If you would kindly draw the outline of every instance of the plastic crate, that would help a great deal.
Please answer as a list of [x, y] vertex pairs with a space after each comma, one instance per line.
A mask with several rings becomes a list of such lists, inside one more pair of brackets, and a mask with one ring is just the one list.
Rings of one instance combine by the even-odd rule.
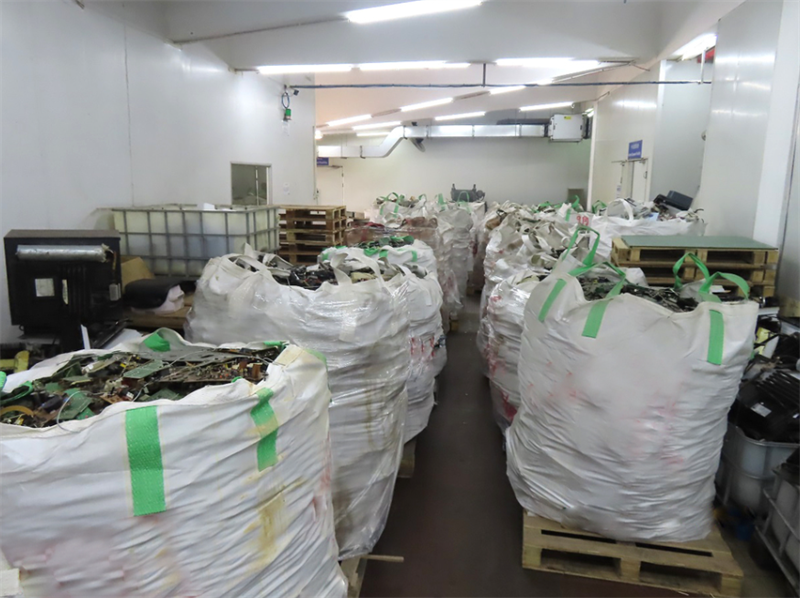
[[231, 253], [240, 253], [246, 243], [259, 251], [276, 252], [279, 248], [278, 206], [241, 207], [237, 206], [218, 206], [208, 209], [196, 205], [168, 204], [164, 205], [127, 208], [111, 208], [115, 225], [121, 236], [121, 250], [124, 255], [141, 257], [153, 273], [158, 275], [199, 276], [209, 259]]
[[785, 461], [799, 445], [792, 443], [780, 443], [754, 440], [746, 436], [742, 430], [733, 424], [729, 424], [723, 446], [721, 463], [716, 478], [719, 498], [723, 504], [728, 505], [732, 503], [756, 513], [763, 513], [767, 507], [762, 498], [762, 491], [770, 486], [774, 477], [774, 469]]

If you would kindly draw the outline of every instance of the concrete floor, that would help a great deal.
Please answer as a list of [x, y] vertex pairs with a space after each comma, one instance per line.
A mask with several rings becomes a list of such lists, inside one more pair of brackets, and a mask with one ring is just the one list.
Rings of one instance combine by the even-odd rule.
[[[487, 381], [481, 374], [475, 339], [477, 324], [477, 301], [470, 297], [458, 332], [448, 335], [448, 363], [440, 376], [439, 403], [432, 414], [429, 426], [417, 439], [415, 472], [412, 479], [398, 479], [388, 524], [373, 554], [404, 556], [404, 564], [369, 561], [361, 593], [363, 597], [424, 596], [679, 596], [684, 594], [662, 590], [527, 570], [521, 568], [522, 513], [506, 477], [502, 436], [492, 417]], [[758, 569], [747, 555], [746, 544], [734, 545], [734, 554], [745, 572], [744, 596], [790, 596], [780, 575]]]

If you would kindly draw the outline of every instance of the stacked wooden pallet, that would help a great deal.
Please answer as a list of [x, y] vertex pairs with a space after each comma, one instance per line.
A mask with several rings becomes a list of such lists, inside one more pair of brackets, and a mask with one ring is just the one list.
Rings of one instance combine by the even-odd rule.
[[743, 573], [731, 553], [716, 524], [707, 538], [695, 542], [679, 543], [647, 542], [620, 542], [589, 532], [564, 527], [558, 523], [525, 513], [523, 525], [523, 545], [522, 566], [526, 568], [619, 582], [715, 596], [740, 596]]
[[280, 256], [294, 264], [315, 264], [318, 256], [325, 248], [343, 244], [346, 224], [345, 206], [327, 206], [288, 205], [280, 207]]
[[[647, 277], [648, 283], [654, 286], [674, 284], [674, 277], [672, 268], [676, 261], [688, 252], [696, 255], [708, 268], [711, 273], [724, 272], [741, 276], [751, 286], [751, 295], [759, 297], [772, 297], [775, 293], [776, 272], [779, 255], [779, 249], [745, 238], [722, 236], [676, 236], [627, 236], [613, 239], [611, 258], [614, 264], [622, 267], [641, 268]], [[704, 274], [688, 258], [678, 273], [683, 282], [701, 280]], [[735, 283], [719, 278], [715, 283], [727, 287], [736, 288]]]

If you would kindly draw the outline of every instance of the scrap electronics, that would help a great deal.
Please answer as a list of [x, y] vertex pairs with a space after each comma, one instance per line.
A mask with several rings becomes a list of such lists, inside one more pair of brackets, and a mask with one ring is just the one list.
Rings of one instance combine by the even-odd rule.
[[98, 414], [109, 405], [123, 401], [147, 402], [162, 399], [177, 400], [200, 388], [227, 383], [240, 378], [256, 383], [267, 377], [267, 366], [273, 362], [283, 348], [277, 343], [262, 349], [210, 349], [135, 353], [117, 352], [107, 355], [80, 354], [73, 357], [51, 375], [23, 384], [9, 393], [0, 394], [0, 422], [38, 428], [53, 426], [68, 420], [88, 418]]

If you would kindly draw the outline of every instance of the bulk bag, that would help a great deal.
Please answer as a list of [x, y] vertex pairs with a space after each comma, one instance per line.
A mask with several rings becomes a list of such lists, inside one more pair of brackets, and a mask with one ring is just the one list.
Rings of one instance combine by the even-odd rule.
[[330, 414], [333, 463], [332, 488], [337, 539], [342, 559], [369, 553], [385, 527], [403, 447], [403, 430], [408, 400], [405, 388], [409, 365], [409, 324], [403, 288], [391, 289], [382, 279], [377, 264], [370, 260], [376, 278], [354, 284], [340, 262], [332, 262], [338, 283], [325, 282], [314, 290], [279, 283], [264, 264], [248, 256], [230, 255], [209, 260], [197, 285], [193, 307], [187, 318], [187, 336], [192, 340], [218, 343], [259, 338], [281, 338], [321, 353], [327, 361], [329, 383], [332, 395]]
[[[518, 374], [521, 406], [507, 434], [508, 474], [519, 503], [534, 514], [620, 540], [690, 541], [702, 538], [711, 530], [715, 475], [726, 426], [726, 414], [736, 395], [743, 370], [750, 357], [759, 306], [750, 300], [722, 304], [708, 292], [718, 273], [701, 284], [702, 300], [692, 311], [675, 312], [653, 301], [620, 291], [620, 282], [605, 299], [586, 301], [579, 278], [591, 268], [585, 267], [566, 272], [559, 268], [533, 289], [525, 310]], [[736, 276], [723, 275], [747, 290], [746, 282]]]
[[[442, 292], [434, 273], [430, 273], [408, 261], [410, 251], [399, 251], [387, 246], [376, 253], [381, 261], [400, 268], [403, 273], [403, 277], [395, 277], [392, 281], [398, 280], [407, 286], [406, 294], [410, 327], [410, 365], [407, 383], [408, 403], [404, 431], [404, 442], [408, 442], [426, 428], [434, 403], [435, 377], [439, 374], [446, 360], [446, 347], [441, 341], [443, 334], [441, 314]], [[321, 260], [325, 261], [339, 255], [349, 258], [364, 258], [366, 250], [355, 247], [331, 248], [321, 254]]]
[[[256, 385], [244, 379], [199, 389], [178, 400], [159, 399], [144, 403], [121, 400], [88, 419], [75, 419], [42, 429], [0, 423], [0, 536], [2, 551], [11, 566], [23, 570], [22, 587], [25, 597], [78, 596], [82, 597], [135, 596], [346, 596], [347, 585], [337, 562], [330, 489], [329, 400], [325, 367], [319, 357], [289, 344], [267, 368], [267, 377]], [[112, 349], [85, 351], [64, 355], [7, 379], [7, 392], [30, 380], [49, 377], [74, 355], [104, 356], [121, 351], [156, 357], [206, 349], [211, 346], [189, 344], [173, 331], [161, 330], [147, 338], [124, 343]], [[156, 353], [149, 347], [155, 339], [161, 347]]]
[[520, 398], [517, 371], [520, 349], [520, 340], [523, 332], [524, 310], [531, 293], [543, 275], [532, 270], [525, 270], [506, 279], [495, 287], [489, 299], [485, 317], [481, 320], [479, 336], [485, 338], [483, 345], [483, 355], [487, 364], [494, 419], [503, 431], [510, 425], [520, 405]]
[[[610, 257], [613, 238], [629, 235], [689, 235], [702, 236], [705, 231], [705, 222], [697, 216], [695, 211], [679, 212], [673, 216], [668, 217], [649, 211], [652, 204], [647, 204], [639, 207], [648, 214], [645, 218], [636, 218], [633, 209], [628, 201], [623, 199], [618, 199], [609, 203], [603, 214], [597, 215], [587, 215], [591, 227], [600, 233], [601, 241], [598, 256], [606, 260]], [[624, 212], [624, 216], [617, 216], [607, 215], [620, 204]]]

